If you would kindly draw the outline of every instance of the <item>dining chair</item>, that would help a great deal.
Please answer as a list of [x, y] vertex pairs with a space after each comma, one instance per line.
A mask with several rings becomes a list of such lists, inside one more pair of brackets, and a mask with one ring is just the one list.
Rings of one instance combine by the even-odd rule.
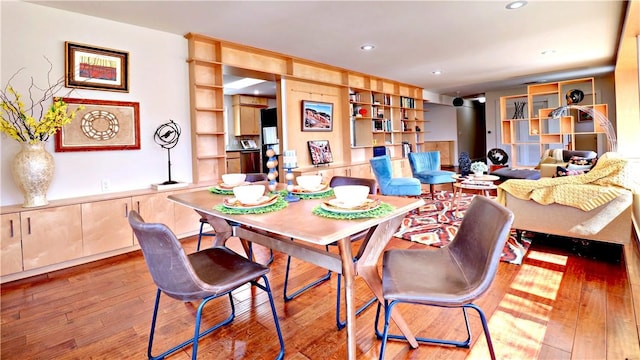
[[[306, 291], [330, 279], [332, 272], [328, 270], [325, 275], [301, 287], [291, 294], [287, 294], [289, 276], [290, 272], [291, 256], [288, 256], [285, 274], [284, 287], [284, 301], [288, 302]], [[330, 181], [329, 186], [334, 187], [342, 185], [361, 185], [369, 187], [369, 194], [377, 194], [377, 182], [373, 179], [361, 178], [342, 176], [333, 176]], [[340, 316], [341, 308], [341, 296], [342, 292], [341, 285], [341, 274], [337, 274], [337, 281], [336, 317], [336, 325], [339, 330], [346, 326], [346, 321], [343, 321]], [[355, 311], [357, 316], [371, 305], [375, 303], [377, 299], [373, 297]], [[351, 236], [351, 242], [362, 240], [366, 238], [368, 231], [364, 231]], [[333, 243], [326, 246], [326, 250], [329, 251], [329, 246], [336, 246], [338, 243]], [[357, 254], [354, 260], [355, 262], [359, 258], [360, 254]]]
[[419, 196], [421, 193], [421, 184], [419, 180], [411, 177], [393, 177], [393, 172], [391, 160], [389, 155], [381, 155], [383, 156], [372, 157], [370, 160], [371, 167], [379, 186], [381, 195], [412, 196]]
[[[196, 251], [199, 251], [201, 246], [202, 237], [206, 236], [211, 237], [217, 236], [213, 230], [204, 232], [204, 226], [209, 224], [205, 216], [199, 219], [200, 225], [197, 244]], [[267, 175], [263, 173], [247, 173], [246, 176], [245, 181], [251, 183], [257, 182], [268, 181]], [[269, 263], [273, 261], [273, 252], [271, 249], [271, 255]]]
[[[421, 342], [469, 348], [471, 341], [471, 331], [467, 312], [468, 308], [476, 310], [479, 314], [491, 357], [496, 359], [490, 336], [486, 317], [482, 309], [473, 303], [488, 290], [495, 277], [504, 245], [508, 238], [514, 217], [511, 211], [494, 201], [482, 196], [475, 196], [465, 214], [455, 237], [449, 245], [436, 249], [390, 249], [383, 254], [382, 283], [384, 302], [384, 329], [381, 336], [378, 327], [381, 304], [378, 305], [375, 322], [376, 334], [382, 339], [379, 359], [384, 359], [385, 347], [388, 339], [407, 340], [403, 335], [389, 335], [389, 324], [391, 313], [395, 305], [402, 303], [450, 308], [462, 308], [468, 338], [463, 341], [415, 337]], [[451, 326], [449, 321], [446, 326]]]
[[[280, 346], [280, 350], [275, 359], [282, 359], [284, 355], [284, 343], [270, 287], [266, 275], [269, 271], [268, 267], [251, 261], [222, 246], [212, 247], [187, 255], [176, 236], [166, 225], [158, 223], [146, 223], [136, 211], [129, 211], [128, 220], [137, 238], [149, 271], [157, 289], [150, 331], [147, 355], [149, 359], [162, 359], [192, 343], [192, 359], [197, 359], [198, 342], [202, 337], [231, 322], [235, 316], [235, 308], [231, 292], [248, 283], [261, 289], [267, 293]], [[160, 299], [162, 293], [174, 299], [185, 302], [200, 301], [195, 318], [194, 336], [156, 356], [152, 355], [152, 351]], [[200, 328], [203, 308], [209, 301], [226, 295], [230, 298], [230, 316], [202, 332]], [[259, 279], [263, 279], [264, 285], [258, 283]]]
[[434, 185], [450, 183], [452, 192], [454, 191], [453, 185], [456, 181], [453, 177], [456, 173], [452, 171], [441, 170], [440, 151], [428, 151], [426, 152], [412, 152], [408, 154], [408, 157], [412, 176], [420, 181], [420, 183], [429, 185], [431, 198], [434, 199]]

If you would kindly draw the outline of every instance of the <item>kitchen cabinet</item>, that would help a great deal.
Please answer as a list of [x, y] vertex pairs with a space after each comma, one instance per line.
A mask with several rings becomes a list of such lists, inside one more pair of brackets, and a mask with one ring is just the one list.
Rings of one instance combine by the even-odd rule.
[[169, 226], [178, 238], [194, 235], [198, 233], [200, 216], [192, 209], [182, 206], [176, 206], [174, 202], [167, 199], [169, 194], [204, 190], [209, 187], [203, 186], [169, 191], [157, 191], [151, 189], [51, 201], [49, 205], [36, 209], [25, 209], [19, 205], [3, 206], [0, 219], [1, 239], [1, 282], [11, 281], [52, 271], [140, 249], [127, 220], [128, 213], [131, 209], [138, 211], [146, 221], [163, 223]]
[[267, 107], [267, 99], [265, 98], [252, 97], [240, 95], [234, 95], [232, 98], [234, 122], [234, 136], [246, 136], [248, 135], [255, 136], [260, 136], [260, 110]]
[[82, 257], [83, 251], [81, 204], [72, 205], [24, 211], [20, 213], [20, 221], [23, 256], [23, 267], [25, 271]]
[[[146, 222], [159, 223], [163, 223], [173, 230], [175, 227], [175, 217], [174, 215], [175, 203], [166, 198], [173, 192], [163, 192], [155, 194], [136, 196], [132, 197], [132, 201], [133, 209], [139, 213]], [[137, 240], [134, 235], [134, 242], [137, 243]]]
[[127, 247], [133, 245], [133, 233], [127, 219], [128, 213], [131, 208], [131, 197], [86, 203], [82, 203], [82, 233], [83, 255], [87, 256]]
[[240, 173], [241, 171], [241, 167], [240, 152], [236, 151], [230, 151], [228, 152], [227, 153], [227, 169], [226, 173]]
[[0, 237], [0, 275], [5, 275], [22, 271], [23, 270], [22, 259], [22, 248], [20, 222], [20, 213], [3, 214], [0, 218], [0, 228], [1, 232]]

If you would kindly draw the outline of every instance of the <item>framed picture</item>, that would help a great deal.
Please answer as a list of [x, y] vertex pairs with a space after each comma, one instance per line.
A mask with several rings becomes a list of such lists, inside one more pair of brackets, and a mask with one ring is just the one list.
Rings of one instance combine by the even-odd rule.
[[[140, 149], [139, 103], [135, 102], [112, 101], [87, 99], [62, 98], [68, 105], [68, 111], [76, 111], [76, 116], [71, 123], [65, 125], [55, 134], [55, 152], [84, 151], [119, 150], [136, 150]], [[77, 110], [80, 106], [84, 106], [81, 110]]]
[[592, 115], [585, 111], [579, 110], [578, 112], [578, 116], [577, 121], [580, 122], [584, 122], [593, 121], [593, 119]]
[[333, 162], [332, 154], [328, 140], [312, 140], [308, 142], [308, 146], [311, 159], [313, 165], [317, 165], [326, 164]]
[[333, 125], [333, 103], [327, 103], [302, 100], [302, 131], [332, 131]]
[[68, 42], [65, 42], [65, 86], [72, 88], [80, 88], [104, 90], [125, 92], [129, 92], [129, 82], [128, 77], [129, 63], [129, 54], [127, 52]]

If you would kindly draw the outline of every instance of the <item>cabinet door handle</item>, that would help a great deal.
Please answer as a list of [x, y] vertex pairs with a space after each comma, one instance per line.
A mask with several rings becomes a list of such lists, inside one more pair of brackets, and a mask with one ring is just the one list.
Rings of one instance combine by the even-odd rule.
[[31, 235], [31, 225], [30, 216], [29, 218], [28, 216], [27, 221], [28, 234]]
[[128, 215], [128, 204], [125, 203], [125, 219]]
[[10, 229], [10, 237], [13, 238], [14, 236], [13, 220], [11, 220], [9, 221]]
[[137, 201], [137, 212], [141, 215], [142, 215], [140, 209], [140, 201]]

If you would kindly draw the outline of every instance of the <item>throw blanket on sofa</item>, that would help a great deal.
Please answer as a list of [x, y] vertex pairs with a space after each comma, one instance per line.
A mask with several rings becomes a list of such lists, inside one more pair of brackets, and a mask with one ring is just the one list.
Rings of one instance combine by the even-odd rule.
[[506, 192], [518, 198], [525, 200], [533, 200], [544, 205], [555, 203], [578, 208], [584, 211], [590, 211], [613, 200], [628, 189], [633, 187], [631, 178], [627, 173], [627, 160], [605, 154], [588, 173], [576, 176], [569, 176], [553, 178], [542, 178], [538, 180], [508, 180], [498, 186], [498, 200], [501, 204], [506, 205]]

